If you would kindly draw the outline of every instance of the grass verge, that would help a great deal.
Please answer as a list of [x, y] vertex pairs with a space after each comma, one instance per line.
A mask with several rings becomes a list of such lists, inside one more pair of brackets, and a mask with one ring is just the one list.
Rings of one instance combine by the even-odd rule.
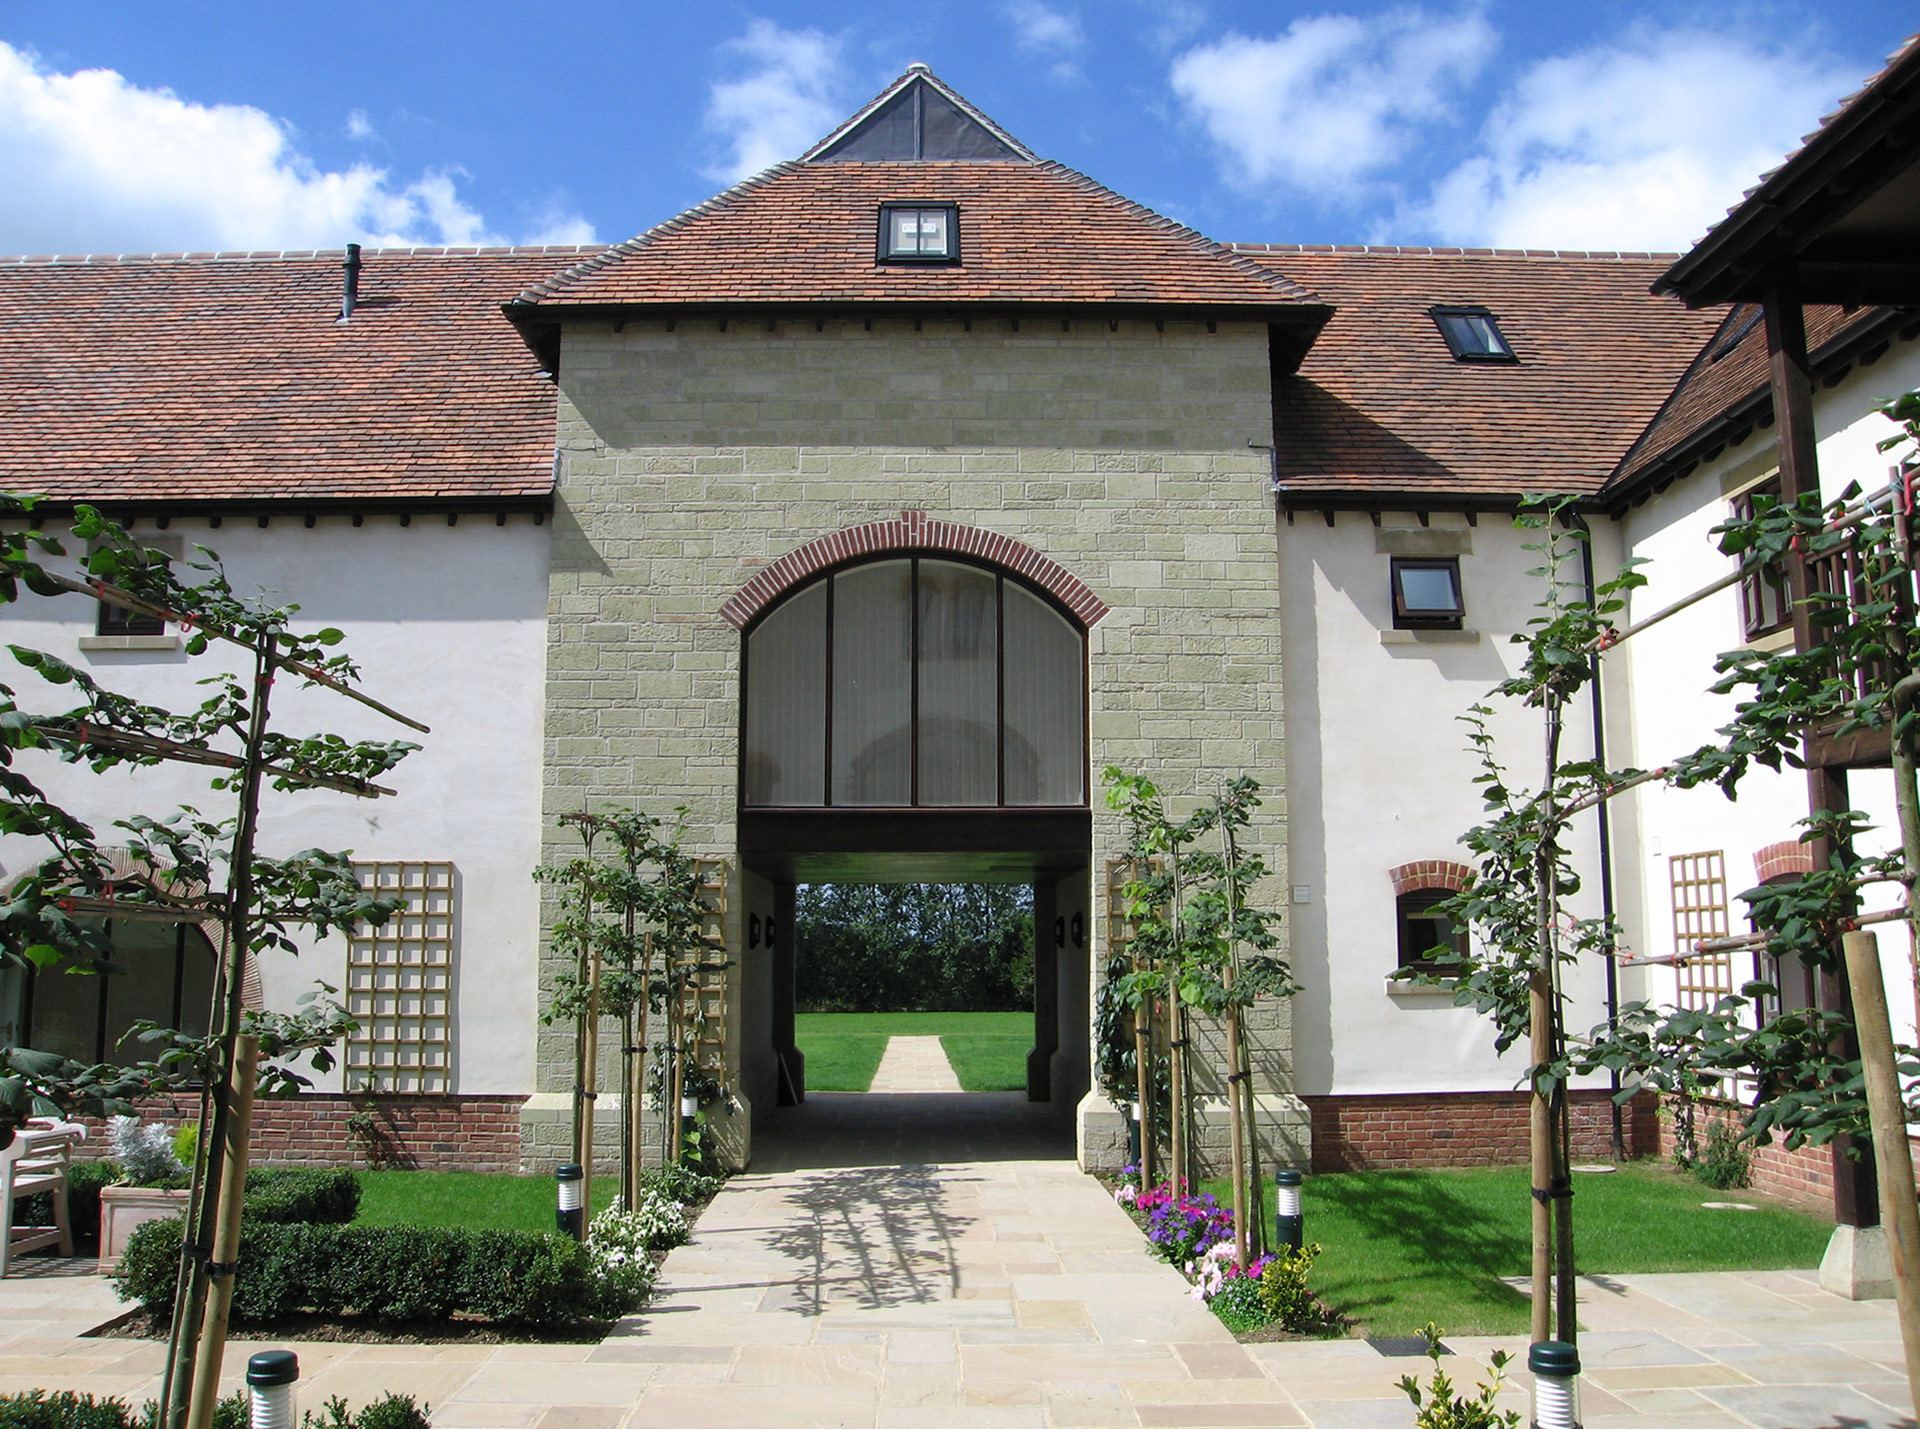
[[911, 1012], [903, 1013], [805, 1013], [796, 1015], [796, 1043], [806, 1059], [806, 1082], [809, 1090], [866, 1092], [870, 1087], [890, 1036], [939, 1036], [962, 1086], [967, 1091], [1019, 1090], [1025, 1087], [1025, 1057], [1033, 1042], [1033, 1018], [1030, 1012]]
[[[1326, 1304], [1376, 1334], [1409, 1335], [1431, 1319], [1453, 1334], [1524, 1334], [1528, 1323], [1527, 1300], [1500, 1280], [1528, 1273], [1530, 1236], [1528, 1177], [1525, 1168], [1477, 1168], [1455, 1170], [1362, 1172], [1311, 1176], [1304, 1187], [1305, 1236], [1325, 1248], [1313, 1270], [1313, 1289]], [[1817, 1265], [1832, 1228], [1824, 1220], [1741, 1193], [1714, 1191], [1666, 1167], [1630, 1163], [1611, 1174], [1575, 1177], [1575, 1263], [1580, 1274], [1808, 1268]], [[1703, 1201], [1752, 1201], [1760, 1208], [1751, 1211], [1707, 1210]], [[1230, 1195], [1225, 1181], [1204, 1184], [1225, 1202]], [[1268, 1185], [1265, 1215], [1270, 1226], [1274, 1202]]]
[[[555, 1187], [551, 1176], [523, 1176], [469, 1172], [361, 1171], [362, 1196], [356, 1224], [366, 1226], [412, 1226], [547, 1231], [555, 1228]], [[609, 1196], [618, 1190], [617, 1176], [612, 1189], [604, 1194]], [[596, 1203], [602, 1203], [602, 1194], [596, 1188]]]

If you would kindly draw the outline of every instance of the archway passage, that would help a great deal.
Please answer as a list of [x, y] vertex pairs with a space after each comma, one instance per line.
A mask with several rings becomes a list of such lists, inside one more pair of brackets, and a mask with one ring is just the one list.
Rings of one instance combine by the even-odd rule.
[[[1027, 1069], [1023, 1124], [1058, 1111], [1060, 1154], [1071, 1154], [1069, 1113], [1088, 1087], [1087, 875], [1091, 844], [1087, 750], [1086, 624], [1051, 591], [1004, 567], [942, 550], [882, 551], [819, 570], [758, 609], [744, 630], [739, 835], [748, 948], [742, 1067], [758, 1107], [795, 1106], [807, 1098], [806, 1066], [793, 1037], [795, 889], [804, 884], [1022, 884], [1030, 886], [1034, 918], [1034, 1042]], [[910, 1117], [923, 1124], [939, 1112], [922, 1097]]]

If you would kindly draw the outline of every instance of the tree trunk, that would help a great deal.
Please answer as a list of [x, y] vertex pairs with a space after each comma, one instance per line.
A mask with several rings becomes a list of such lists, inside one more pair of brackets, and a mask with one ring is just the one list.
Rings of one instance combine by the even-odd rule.
[[226, 1129], [224, 1166], [213, 1238], [212, 1259], [222, 1272], [210, 1278], [187, 1419], [189, 1429], [212, 1429], [238, 1260], [255, 1084], [258, 1071], [258, 1041], [254, 1036], [239, 1037], [228, 1088], [230, 1111]]
[[[1240, 1091], [1241, 1071], [1240, 1009], [1230, 1004], [1226, 1013], [1227, 1058], [1228, 1068], [1227, 1084], [1232, 1164], [1232, 1193], [1236, 1263], [1244, 1271], [1249, 1261], [1248, 1188], [1245, 1137]], [[1227, 985], [1231, 991], [1231, 968], [1224, 974]]]

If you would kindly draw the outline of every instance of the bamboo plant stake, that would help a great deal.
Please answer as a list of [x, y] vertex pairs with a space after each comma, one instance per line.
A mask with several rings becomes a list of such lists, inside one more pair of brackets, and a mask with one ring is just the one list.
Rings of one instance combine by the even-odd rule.
[[[1153, 1189], [1152, 1167], [1154, 1159], [1151, 1087], [1151, 1061], [1152, 1037], [1150, 1000], [1141, 995], [1135, 1005], [1135, 1054], [1136, 1058], [1137, 1110], [1139, 1129], [1140, 1157], [1138, 1166], [1140, 1189], [1143, 1193]], [[1136, 976], [1140, 970], [1141, 962], [1136, 939], [1134, 945], [1133, 962]]]
[[1247, 1163], [1241, 1092], [1246, 1073], [1242, 1069], [1242, 1045], [1239, 1010], [1232, 997], [1237, 951], [1235, 936], [1238, 906], [1233, 842], [1224, 815], [1220, 821], [1228, 913], [1226, 960], [1222, 968], [1222, 984], [1226, 995], [1227, 1089], [1236, 1265], [1244, 1272], [1249, 1262], [1249, 1236]]
[[1186, 1023], [1179, 994], [1179, 979], [1183, 954], [1181, 910], [1182, 888], [1178, 846], [1169, 840], [1168, 855], [1172, 880], [1169, 899], [1171, 942], [1167, 962], [1167, 992], [1168, 1054], [1170, 1093], [1169, 1143], [1170, 1177], [1175, 1196], [1186, 1195], [1189, 1182], [1188, 1139], [1187, 1132]]
[[1855, 1027], [1860, 1046], [1876, 1162], [1877, 1178], [1910, 1391], [1920, 1390], [1920, 1300], [1912, 1276], [1915, 1259], [1920, 1257], [1920, 1203], [1916, 1202], [1915, 1178], [1877, 941], [1871, 930], [1845, 933], [1842, 940], [1851, 986]]
[[[230, 854], [226, 937], [228, 954], [222, 974], [219, 1045], [222, 1062], [196, 1159], [204, 1164], [186, 1228], [195, 1239], [183, 1242], [183, 1253], [193, 1257], [193, 1271], [177, 1286], [160, 1418], [166, 1429], [200, 1428], [211, 1423], [212, 1405], [205, 1406], [204, 1417], [193, 1422], [192, 1388], [199, 1383], [198, 1362], [211, 1359], [213, 1383], [217, 1383], [224, 1345], [215, 1345], [204, 1357], [194, 1331], [203, 1313], [208, 1292], [208, 1266], [202, 1258], [204, 1238], [214, 1230], [233, 1111], [226, 1089], [232, 1084], [244, 1014], [244, 974], [249, 955], [254, 877], [253, 862], [270, 698], [278, 641], [270, 631], [254, 647], [255, 665], [238, 815]], [[250, 1128], [243, 1125], [240, 1132], [243, 1145]]]
[[218, 1384], [225, 1347], [239, 1253], [245, 1186], [248, 1169], [251, 1121], [258, 1070], [258, 1039], [249, 1035], [239, 1036], [228, 1089], [231, 1112], [227, 1125], [224, 1165], [213, 1238], [213, 1260], [222, 1272], [212, 1277], [203, 1319], [188, 1419], [189, 1429], [210, 1429], [218, 1396]]
[[688, 969], [683, 967], [676, 985], [672, 1006], [672, 1075], [669, 1101], [665, 1110], [673, 1149], [671, 1159], [676, 1164], [683, 1164], [685, 1149], [680, 1113], [685, 1084], [686, 1042], [687, 1026], [684, 987]]
[[[636, 1029], [630, 1033], [631, 1054], [625, 1104], [630, 1108], [630, 1176], [633, 1193], [637, 1195], [644, 1168], [644, 1091], [646, 1083], [648, 1018], [651, 998], [652, 932], [644, 934]], [[627, 1203], [630, 1210], [635, 1203], [631, 1197]]]
[[[587, 1071], [581, 1095], [582, 1154], [581, 1207], [583, 1224], [590, 1226], [592, 1215], [592, 1183], [594, 1174], [595, 1114], [599, 1076], [600, 983], [602, 968], [602, 953], [595, 942], [588, 953], [589, 970], [582, 1059]], [[587, 936], [591, 941], [590, 924]]]

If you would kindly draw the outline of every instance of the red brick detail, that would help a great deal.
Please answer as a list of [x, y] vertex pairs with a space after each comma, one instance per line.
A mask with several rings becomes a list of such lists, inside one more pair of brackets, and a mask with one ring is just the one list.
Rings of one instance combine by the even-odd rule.
[[[292, 1166], [343, 1166], [517, 1173], [521, 1159], [520, 1109], [526, 1098], [519, 1095], [382, 1095], [374, 1097], [310, 1093], [293, 1097], [265, 1099], [255, 1102], [250, 1155], [254, 1164]], [[153, 1098], [139, 1107], [143, 1116], [173, 1125], [197, 1116], [197, 1099], [182, 1096]], [[97, 1123], [82, 1148], [82, 1156], [102, 1159], [111, 1153], [104, 1126]], [[362, 1111], [372, 1111], [374, 1123], [364, 1132], [349, 1128], [349, 1118]]]
[[[1526, 1092], [1500, 1092], [1306, 1096], [1312, 1120], [1312, 1170], [1320, 1172], [1375, 1169], [1523, 1164], [1528, 1159], [1529, 1113]], [[1571, 1092], [1572, 1147], [1575, 1160], [1604, 1161], [1612, 1155], [1611, 1095], [1598, 1089]], [[1622, 1107], [1624, 1145], [1628, 1156], [1654, 1155], [1659, 1137], [1654, 1098], [1639, 1095]]]
[[1426, 860], [1406, 864], [1387, 870], [1396, 897], [1414, 892], [1435, 889], [1457, 892], [1463, 888], [1472, 871], [1469, 866], [1455, 862], [1436, 860]]
[[1756, 881], [1763, 884], [1785, 875], [1802, 876], [1814, 871], [1810, 845], [1798, 841], [1790, 840], [1766, 845], [1754, 853]]
[[806, 543], [766, 566], [722, 606], [721, 613], [736, 629], [742, 629], [784, 593], [828, 568], [854, 559], [891, 552], [910, 553], [951, 552], [990, 562], [1054, 596], [1088, 629], [1099, 622], [1110, 608], [1065, 568], [1019, 540], [979, 528], [930, 519], [924, 511], [903, 511], [898, 519], [847, 528]]
[[[1834, 1148], [1806, 1146], [1790, 1151], [1777, 1141], [1764, 1146], [1751, 1146], [1751, 1189], [1787, 1200], [1817, 1214], [1831, 1217], [1834, 1213]], [[1726, 1103], [1702, 1101], [1696, 1104], [1695, 1135], [1702, 1146], [1714, 1121], [1735, 1122], [1740, 1110]], [[1671, 1111], [1663, 1107], [1657, 1117], [1658, 1153], [1664, 1159], [1671, 1159], [1675, 1148]]]

